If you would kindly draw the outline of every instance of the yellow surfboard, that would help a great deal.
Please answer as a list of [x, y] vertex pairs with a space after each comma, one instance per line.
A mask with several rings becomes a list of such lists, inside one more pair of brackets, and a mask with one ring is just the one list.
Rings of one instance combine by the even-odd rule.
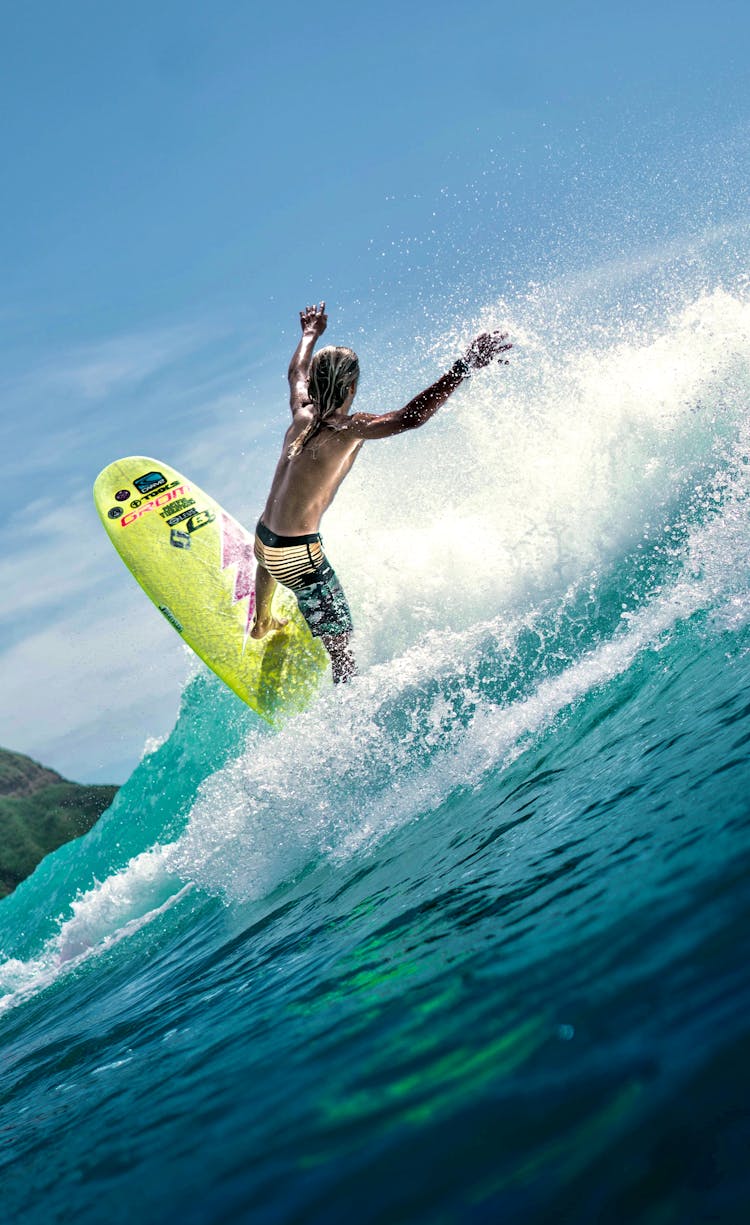
[[329, 664], [323, 645], [312, 637], [291, 593], [279, 586], [275, 596], [274, 613], [290, 619], [288, 625], [258, 641], [249, 636], [254, 610], [254, 538], [213, 499], [168, 464], [146, 457], [129, 457], [115, 461], [102, 471], [94, 484], [94, 500], [103, 524], [119, 555], [154, 604], [189, 646], [235, 693], [274, 727], [309, 705]]

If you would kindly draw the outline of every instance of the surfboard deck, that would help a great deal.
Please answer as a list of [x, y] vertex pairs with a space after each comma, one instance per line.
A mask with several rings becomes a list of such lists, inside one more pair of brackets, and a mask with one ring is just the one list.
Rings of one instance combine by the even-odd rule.
[[114, 461], [99, 474], [94, 485], [94, 503], [109, 537], [123, 561], [152, 602], [188, 645], [235, 693], [272, 726], [279, 726], [285, 718], [304, 709], [316, 694], [329, 664], [323, 645], [311, 636], [292, 594], [279, 586], [274, 599], [274, 615], [290, 618], [287, 626], [257, 641], [249, 636], [254, 610], [254, 537], [196, 484], [162, 461], [135, 455]]

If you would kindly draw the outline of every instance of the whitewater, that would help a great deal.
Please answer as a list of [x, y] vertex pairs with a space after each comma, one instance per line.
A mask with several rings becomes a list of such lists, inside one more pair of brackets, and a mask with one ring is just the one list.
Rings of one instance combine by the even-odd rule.
[[[479, 373], [425, 429], [364, 453], [324, 524], [327, 549], [347, 589], [356, 623], [360, 674], [274, 733], [197, 662], [183, 692], [175, 728], [162, 743], [148, 740], [140, 763], [92, 831], [50, 856], [0, 907], [0, 1176], [7, 1219], [27, 1222], [306, 1222], [672, 1222], [744, 1220], [750, 1206], [748, 1085], [750, 980], [745, 951], [750, 930], [750, 285], [744, 275], [687, 277], [644, 295], [645, 268], [609, 275], [613, 306], [585, 314], [585, 284], [549, 285], [472, 311], [418, 356], [425, 371], [441, 367], [478, 328], [507, 327], [515, 344], [511, 366]], [[370, 374], [391, 407], [403, 397], [403, 372], [370, 355]]]

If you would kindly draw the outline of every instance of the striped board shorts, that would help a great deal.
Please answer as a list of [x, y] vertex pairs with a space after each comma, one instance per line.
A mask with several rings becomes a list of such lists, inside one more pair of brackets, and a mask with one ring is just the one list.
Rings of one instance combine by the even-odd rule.
[[313, 636], [350, 634], [354, 628], [346, 597], [338, 579], [325, 555], [320, 534], [314, 534], [291, 537], [280, 536], [270, 531], [260, 520], [256, 528], [254, 551], [256, 560], [280, 583], [294, 592], [301, 613]]

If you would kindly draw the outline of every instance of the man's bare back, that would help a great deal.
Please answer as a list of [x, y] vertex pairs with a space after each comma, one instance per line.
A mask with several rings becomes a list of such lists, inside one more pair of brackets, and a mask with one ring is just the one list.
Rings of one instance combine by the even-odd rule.
[[298, 413], [287, 431], [262, 518], [269, 528], [280, 535], [291, 536], [317, 532], [323, 515], [330, 505], [341, 483], [350, 470], [363, 444], [363, 440], [355, 437], [346, 427], [350, 419], [343, 413], [336, 413], [299, 455], [290, 459], [287, 453], [294, 441], [313, 418], [313, 412], [305, 406]]
[[315, 342], [328, 326], [324, 302], [300, 312], [302, 336], [288, 369], [292, 418], [256, 535], [256, 619], [251, 634], [258, 639], [286, 624], [272, 616], [271, 606], [277, 580], [292, 588], [313, 635], [320, 637], [332, 660], [334, 680], [346, 680], [355, 670], [349, 642], [352, 626], [347, 603], [336, 577], [324, 555], [318, 534], [321, 520], [365, 441], [391, 437], [425, 424], [472, 371], [488, 365], [512, 347], [501, 332], [484, 333], [477, 337], [447, 373], [396, 412], [380, 415], [361, 413], [350, 415], [359, 376], [358, 360], [351, 350], [328, 347], [313, 357]]

